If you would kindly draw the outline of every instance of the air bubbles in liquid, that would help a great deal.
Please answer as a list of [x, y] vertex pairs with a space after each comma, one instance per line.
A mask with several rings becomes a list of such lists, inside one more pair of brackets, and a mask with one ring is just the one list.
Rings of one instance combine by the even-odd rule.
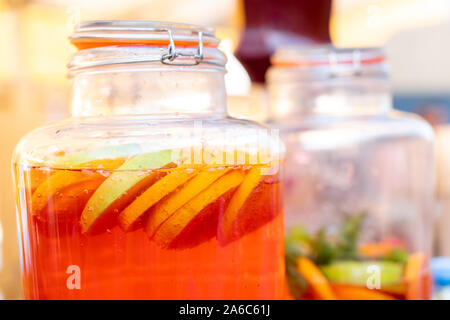
[[107, 177], [109, 176], [109, 172], [108, 171], [100, 170], [97, 172], [100, 173], [102, 176]]

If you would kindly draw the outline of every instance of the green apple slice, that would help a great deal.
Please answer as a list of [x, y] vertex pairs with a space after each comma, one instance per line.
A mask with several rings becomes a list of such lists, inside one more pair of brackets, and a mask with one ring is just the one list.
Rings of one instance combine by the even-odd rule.
[[399, 263], [387, 261], [366, 261], [362, 262], [354, 261], [339, 261], [320, 267], [321, 270], [328, 279], [332, 282], [361, 286], [365, 286], [371, 276], [379, 277], [381, 286], [384, 286], [399, 282], [403, 275], [403, 265]]
[[[142, 154], [132, 157], [107, 178], [94, 193], [87, 203], [82, 213], [80, 221], [83, 232], [88, 232], [94, 224], [113, 203], [120, 200], [120, 198], [141, 181], [149, 177], [152, 173], [148, 171], [139, 171], [143, 170], [159, 169], [178, 159], [180, 157], [171, 150], [163, 150], [158, 152]], [[131, 197], [134, 195], [127, 195]]]
[[95, 160], [102, 159], [112, 159], [131, 156], [137, 154], [141, 153], [141, 146], [136, 143], [131, 143], [127, 144], [117, 145], [103, 147], [91, 150], [78, 152], [56, 158], [55, 163], [56, 166], [69, 167], [77, 165]]

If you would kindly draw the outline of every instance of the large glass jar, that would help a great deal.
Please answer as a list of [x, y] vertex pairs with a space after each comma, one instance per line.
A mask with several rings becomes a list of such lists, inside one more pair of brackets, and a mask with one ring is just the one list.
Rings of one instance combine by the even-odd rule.
[[433, 133], [429, 125], [416, 116], [391, 112], [391, 99], [385, 57], [380, 49], [337, 49], [330, 47], [320, 47], [301, 49], [291, 47], [278, 50], [271, 60], [273, 64], [267, 75], [271, 97], [272, 125], [281, 129], [286, 148], [285, 208], [287, 232], [286, 237], [286, 257], [287, 275], [291, 293], [294, 298], [335, 299], [428, 299], [430, 295], [430, 277], [428, 263], [431, 239], [430, 235], [433, 216], [433, 189], [434, 179], [432, 139]]
[[79, 50], [72, 58], [68, 71], [73, 80], [72, 118], [33, 131], [19, 142], [13, 161], [16, 186], [24, 297], [28, 299], [273, 299], [282, 297], [284, 285], [284, 232], [280, 193], [279, 165], [282, 151], [277, 138], [269, 130], [254, 123], [228, 118], [226, 114], [224, 79], [225, 58], [217, 48], [218, 41], [211, 28], [197, 26], [140, 21], [94, 21], [80, 24], [70, 40]]

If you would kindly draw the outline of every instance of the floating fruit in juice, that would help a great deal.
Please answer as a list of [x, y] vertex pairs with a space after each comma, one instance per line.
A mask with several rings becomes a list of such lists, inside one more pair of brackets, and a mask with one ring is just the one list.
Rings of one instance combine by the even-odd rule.
[[73, 79], [71, 109], [71, 118], [35, 130], [20, 140], [13, 156], [24, 297], [28, 299], [281, 299], [285, 296], [284, 235], [280, 171], [284, 159], [284, 148], [277, 133], [262, 125], [228, 116], [224, 81], [226, 57], [218, 48], [220, 40], [216, 38], [212, 27], [177, 23], [137, 20], [97, 20], [78, 23], [70, 39], [78, 49], [69, 62], [69, 77]]
[[32, 299], [268, 299], [282, 297], [284, 284], [283, 241], [283, 224], [280, 199], [280, 182], [278, 173], [270, 173], [268, 165], [194, 166], [176, 164], [163, 151], [124, 158], [93, 160], [67, 168], [15, 165], [16, 180], [19, 184], [19, 227], [28, 232], [22, 232], [21, 244], [23, 248], [22, 265], [25, 298]]

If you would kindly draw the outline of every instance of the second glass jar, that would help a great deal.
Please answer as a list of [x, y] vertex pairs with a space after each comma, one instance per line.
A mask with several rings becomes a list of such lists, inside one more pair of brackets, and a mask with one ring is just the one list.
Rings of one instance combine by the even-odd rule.
[[432, 291], [428, 263], [431, 247], [431, 230], [433, 215], [433, 188], [434, 182], [432, 128], [416, 116], [392, 113], [388, 73], [384, 53], [378, 49], [338, 49], [331, 47], [318, 47], [307, 49], [291, 47], [279, 49], [272, 58], [272, 66], [267, 75], [272, 107], [271, 125], [281, 130], [286, 147], [286, 181], [285, 196], [286, 226], [286, 263], [288, 283], [292, 297], [302, 299], [428, 299]]

